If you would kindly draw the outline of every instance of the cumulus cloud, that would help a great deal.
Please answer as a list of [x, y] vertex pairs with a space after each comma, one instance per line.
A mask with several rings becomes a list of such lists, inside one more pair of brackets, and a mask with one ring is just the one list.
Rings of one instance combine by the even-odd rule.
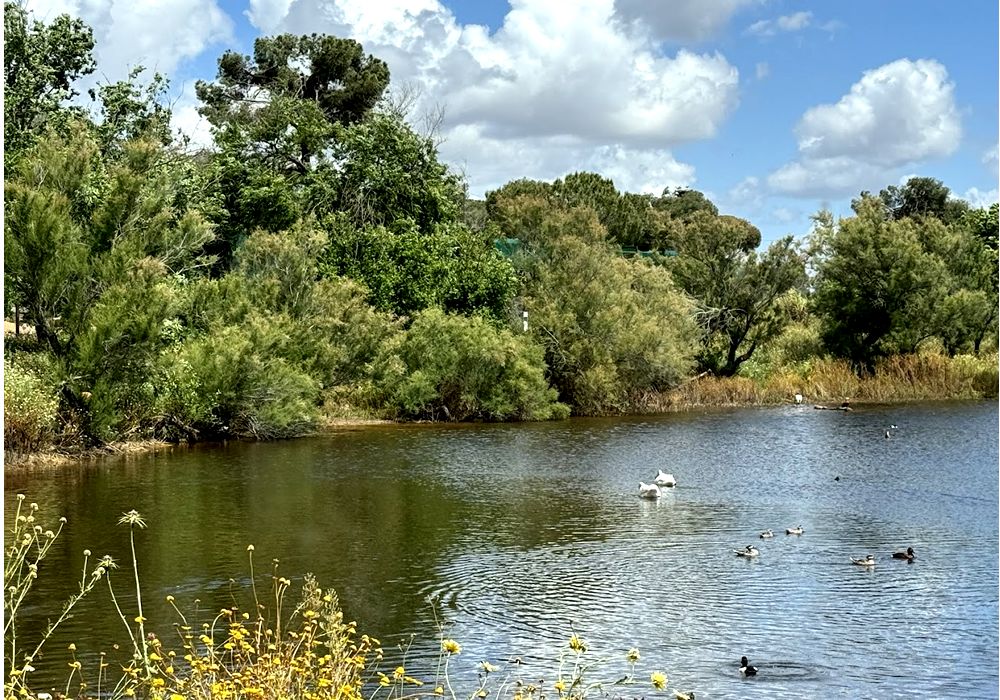
[[640, 26], [649, 30], [654, 38], [661, 40], [702, 40], [714, 35], [726, 25], [734, 14], [744, 7], [759, 3], [759, 0], [715, 0], [708, 2], [701, 0], [672, 0], [668, 2], [648, 2], [648, 0], [615, 0], [615, 15], [628, 24]]
[[846, 195], [887, 181], [895, 168], [949, 155], [957, 149], [961, 138], [960, 117], [954, 101], [954, 88], [943, 65], [935, 61], [901, 59], [866, 72], [837, 103], [815, 106], [806, 111], [795, 128], [799, 159], [783, 166], [768, 177], [768, 183], [775, 191], [804, 196]]
[[[324, 32], [357, 38], [369, 52], [387, 61], [394, 84], [411, 83], [444, 108], [442, 156], [464, 165], [474, 192], [481, 184], [500, 185], [488, 172], [516, 172], [538, 178], [559, 177], [558, 164], [578, 170], [584, 162], [618, 169], [622, 178], [646, 187], [691, 183], [694, 169], [673, 160], [669, 150], [680, 143], [713, 137], [738, 103], [738, 70], [719, 54], [683, 50], [664, 56], [648, 33], [637, 29], [638, 14], [626, 23], [621, 12], [639, 11], [637, 5], [617, 5], [611, 0], [580, 0], [569, 13], [564, 6], [542, 0], [512, 0], [503, 24], [492, 34], [483, 26], [458, 24], [450, 11], [436, 0], [385, 0], [360, 4], [346, 0], [252, 0], [249, 16], [263, 32]], [[731, 10], [702, 10], [700, 16], [727, 16], [747, 2], [730, 0]], [[703, 5], [681, 2], [672, 10], [679, 18]], [[666, 18], [670, 13], [660, 8], [643, 14], [643, 23]], [[415, 110], [428, 107], [418, 101]]]
[[215, 0], [174, 0], [167, 2], [156, 0], [28, 0], [27, 6], [34, 16], [47, 22], [64, 13], [81, 18], [93, 29], [95, 41], [95, 56], [98, 66], [96, 74], [84, 81], [84, 88], [97, 82], [112, 82], [126, 78], [130, 68], [140, 65], [168, 76], [172, 75], [183, 61], [197, 56], [210, 45], [232, 40], [233, 23]]
[[1000, 192], [997, 187], [987, 191], [982, 191], [975, 187], [971, 187], [960, 197], [976, 208], [987, 208], [1000, 200]]
[[575, 171], [592, 171], [612, 179], [619, 190], [657, 194], [668, 188], [694, 186], [696, 169], [691, 165], [677, 161], [668, 150], [638, 150], [616, 145], [595, 146], [577, 139], [560, 136], [549, 136], [502, 139], [485, 135], [477, 125], [459, 125], [451, 130], [439, 149], [442, 159], [453, 164], [465, 174], [471, 197], [480, 197], [510, 181], [514, 172], [516, 176], [545, 181], [550, 181]]

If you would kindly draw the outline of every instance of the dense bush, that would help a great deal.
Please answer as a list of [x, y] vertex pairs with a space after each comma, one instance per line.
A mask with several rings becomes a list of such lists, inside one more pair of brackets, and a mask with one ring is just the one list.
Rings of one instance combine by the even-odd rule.
[[431, 309], [417, 314], [412, 325], [386, 358], [382, 386], [388, 401], [405, 417], [502, 420], [544, 420], [568, 415], [568, 408], [556, 402], [556, 392], [547, 385], [542, 349], [524, 336], [516, 336], [508, 330], [497, 330], [483, 319], [446, 314], [438, 309]]
[[50, 441], [56, 428], [58, 401], [54, 387], [44, 379], [40, 372], [31, 367], [29, 363], [19, 361], [20, 353], [13, 361], [4, 357], [4, 450], [25, 451], [38, 450]]

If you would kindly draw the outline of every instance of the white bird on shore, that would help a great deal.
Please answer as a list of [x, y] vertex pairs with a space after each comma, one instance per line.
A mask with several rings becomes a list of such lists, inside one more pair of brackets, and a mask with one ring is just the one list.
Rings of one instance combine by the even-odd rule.
[[654, 483], [659, 486], [666, 487], [672, 487], [676, 486], [676, 479], [672, 474], [666, 473], [658, 469], [658, 473], [654, 479]]
[[794, 400], [796, 404], [800, 404], [803, 402], [803, 398], [802, 394], [798, 393], [797, 392], [794, 396]]
[[653, 499], [658, 499], [661, 495], [660, 488], [655, 484], [647, 484], [643, 482], [639, 482], [639, 494], [640, 498]]

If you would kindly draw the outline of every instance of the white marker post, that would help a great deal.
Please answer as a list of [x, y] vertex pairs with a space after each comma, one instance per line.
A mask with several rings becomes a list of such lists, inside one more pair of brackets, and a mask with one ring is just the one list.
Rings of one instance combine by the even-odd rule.
[[527, 333], [528, 329], [528, 311], [522, 311], [523, 327], [523, 332]]

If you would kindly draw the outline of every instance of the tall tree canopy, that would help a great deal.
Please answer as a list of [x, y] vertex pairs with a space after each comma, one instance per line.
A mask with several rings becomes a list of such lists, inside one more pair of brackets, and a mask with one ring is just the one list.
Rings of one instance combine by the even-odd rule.
[[38, 21], [29, 22], [27, 9], [23, 4], [7, 0], [4, 6], [4, 156], [5, 166], [50, 126], [55, 126], [54, 120], [64, 124], [63, 103], [75, 95], [72, 85], [77, 78], [93, 72], [95, 65], [93, 54], [94, 42], [92, 30], [81, 21], [64, 14], [58, 16], [48, 25]]
[[760, 243], [760, 231], [746, 221], [730, 216], [714, 216], [709, 208], [703, 207], [689, 213], [686, 225], [680, 227], [677, 257], [669, 260], [669, 268], [679, 286], [694, 298], [698, 308], [697, 315], [704, 334], [699, 360], [702, 369], [724, 376], [734, 375], [743, 362], [747, 361], [760, 346], [778, 335], [789, 322], [778, 301], [784, 294], [804, 281], [804, 259], [794, 245], [790, 236], [775, 242], [762, 255], [755, 252]]
[[215, 83], [197, 82], [196, 92], [203, 104], [200, 111], [218, 131], [230, 132], [225, 138], [244, 142], [246, 147], [269, 161], [278, 169], [291, 169], [303, 174], [310, 170], [312, 158], [329, 144], [334, 124], [352, 124], [361, 120], [378, 102], [389, 83], [389, 67], [381, 60], [366, 54], [358, 41], [325, 35], [298, 36], [284, 34], [274, 37], [262, 37], [255, 40], [253, 57], [229, 51], [220, 58], [217, 79]]

